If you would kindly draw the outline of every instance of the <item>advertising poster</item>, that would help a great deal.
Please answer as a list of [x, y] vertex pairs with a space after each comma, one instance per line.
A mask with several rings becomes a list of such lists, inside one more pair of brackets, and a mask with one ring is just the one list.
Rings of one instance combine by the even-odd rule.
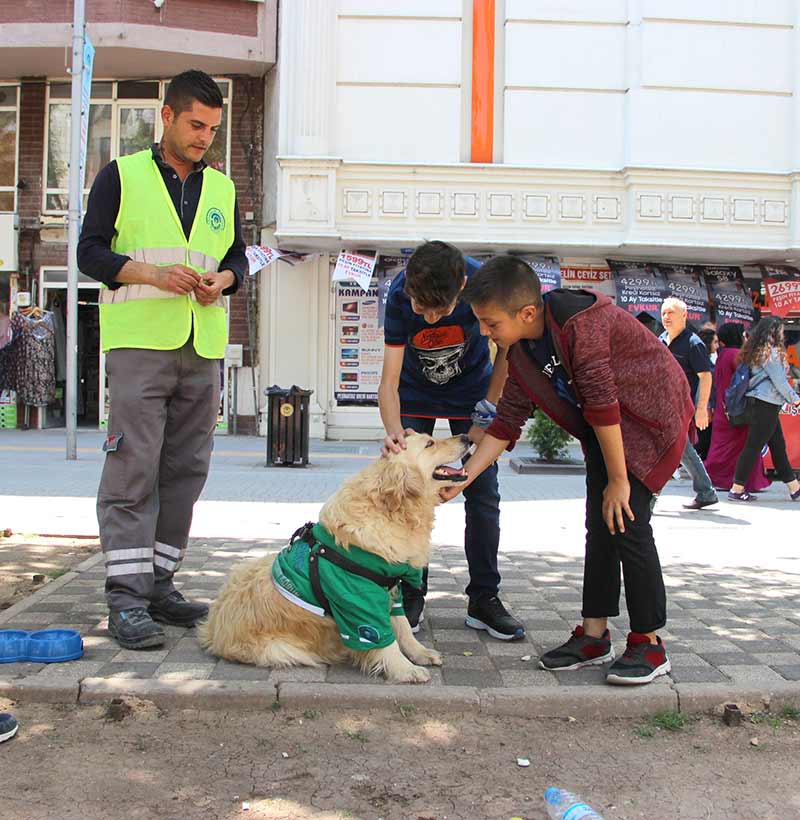
[[344, 281], [335, 282], [335, 367], [334, 371], [335, 385], [334, 395], [337, 402], [346, 405], [376, 405], [382, 367], [384, 346], [383, 323], [387, 295], [392, 278], [404, 269], [406, 263], [402, 257], [381, 257], [367, 289], [360, 284]]
[[790, 266], [773, 266], [763, 265], [761, 267], [766, 294], [766, 307], [772, 315], [784, 318], [791, 312], [800, 312], [800, 270]]
[[377, 259], [377, 254], [369, 255], [346, 251], [341, 251], [331, 276], [334, 281], [356, 281], [364, 292], [369, 292]]
[[561, 266], [561, 286], [566, 289], [586, 289], [609, 296], [612, 300], [616, 301], [616, 293], [611, 270], [606, 266], [572, 264], [564, 262]]
[[749, 328], [754, 322], [754, 310], [750, 293], [743, 281], [741, 269], [735, 266], [703, 266], [702, 271], [711, 293], [717, 327], [727, 322], [732, 322], [742, 324]]
[[669, 295], [679, 299], [686, 303], [688, 312], [688, 321], [698, 328], [710, 320], [708, 289], [702, 274], [695, 265], [658, 264], [657, 267], [665, 277]]
[[660, 322], [661, 304], [668, 294], [666, 279], [662, 273], [647, 263], [608, 259], [607, 262], [613, 274], [617, 297], [616, 302], [618, 306], [635, 316], [646, 314]]
[[542, 294], [561, 287], [561, 271], [559, 259], [556, 257], [552, 257], [536, 255], [526, 255], [522, 257], [538, 276], [541, 283]]

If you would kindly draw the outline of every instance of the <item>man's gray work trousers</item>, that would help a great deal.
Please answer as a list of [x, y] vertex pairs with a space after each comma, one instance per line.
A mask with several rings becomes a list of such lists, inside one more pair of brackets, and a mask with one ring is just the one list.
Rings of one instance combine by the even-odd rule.
[[172, 579], [185, 554], [194, 505], [207, 479], [220, 395], [219, 361], [198, 357], [190, 339], [182, 348], [171, 350], [114, 349], [105, 356], [110, 398], [107, 446], [117, 444], [117, 450], [107, 452], [98, 494], [97, 507], [100, 536], [106, 562], [106, 596], [111, 611], [147, 606], [150, 601], [161, 599], [174, 589]]

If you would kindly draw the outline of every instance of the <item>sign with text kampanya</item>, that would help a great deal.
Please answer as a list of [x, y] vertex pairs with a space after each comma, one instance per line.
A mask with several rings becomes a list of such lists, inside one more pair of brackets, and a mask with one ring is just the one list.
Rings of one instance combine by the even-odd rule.
[[766, 294], [766, 306], [773, 315], [783, 318], [791, 312], [800, 312], [800, 270], [791, 266], [772, 266], [765, 265], [761, 266]]
[[617, 296], [616, 302], [619, 307], [636, 316], [647, 314], [660, 321], [661, 305], [668, 292], [665, 276], [653, 266], [647, 263], [608, 259], [608, 264], [613, 274]]

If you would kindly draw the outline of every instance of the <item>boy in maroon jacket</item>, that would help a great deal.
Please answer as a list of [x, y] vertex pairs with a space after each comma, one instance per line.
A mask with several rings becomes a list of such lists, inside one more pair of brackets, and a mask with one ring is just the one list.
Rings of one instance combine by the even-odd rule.
[[[462, 299], [471, 305], [483, 332], [508, 351], [509, 373], [496, 415], [466, 467], [470, 482], [515, 443], [533, 408], [538, 407], [582, 443], [586, 463], [587, 485], [587, 525], [582, 622], [563, 645], [545, 653], [540, 660], [541, 668], [561, 672], [615, 660], [606, 619], [619, 615], [620, 569], [622, 565], [631, 630], [624, 655], [610, 666], [606, 681], [617, 684], [643, 684], [672, 669], [657, 630], [666, 624], [666, 598], [660, 564], [650, 524], [651, 498], [665, 485], [680, 462], [694, 408], [682, 369], [656, 337], [632, 316], [613, 305], [608, 297], [588, 291], [556, 290], [542, 296], [538, 277], [522, 259], [499, 255], [483, 265], [462, 291]], [[442, 490], [443, 498], [450, 499], [467, 485]]]

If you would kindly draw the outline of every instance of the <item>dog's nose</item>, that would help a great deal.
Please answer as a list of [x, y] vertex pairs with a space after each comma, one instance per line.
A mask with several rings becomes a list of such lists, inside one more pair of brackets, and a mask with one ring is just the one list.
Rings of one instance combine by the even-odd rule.
[[471, 444], [471, 440], [470, 440], [468, 435], [464, 434], [460, 434], [460, 440], [462, 444], [467, 445]]

